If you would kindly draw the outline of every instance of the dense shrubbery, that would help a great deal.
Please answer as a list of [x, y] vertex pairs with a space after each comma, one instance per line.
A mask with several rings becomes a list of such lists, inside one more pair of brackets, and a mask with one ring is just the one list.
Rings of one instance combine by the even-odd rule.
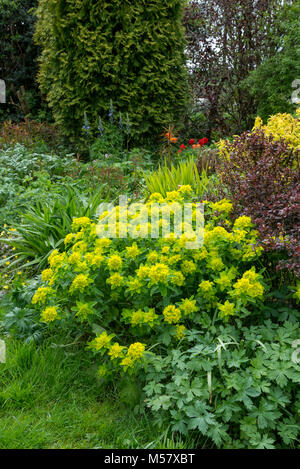
[[[5, 258], [1, 264], [13, 263], [26, 258], [44, 263], [50, 251], [49, 264], [40, 276], [34, 278], [31, 264], [0, 279], [0, 290], [9, 291], [0, 302], [0, 313], [5, 331], [22, 340], [40, 342], [51, 333], [63, 337], [70, 342], [89, 344], [87, 354], [102, 383], [111, 384], [120, 376], [123, 396], [129, 405], [144, 412], [144, 405], [150, 408], [158, 425], [170, 428], [173, 433], [194, 438], [206, 447], [233, 448], [295, 448], [299, 440], [299, 424], [297, 416], [299, 374], [296, 362], [291, 359], [298, 336], [300, 285], [281, 278], [281, 285], [274, 287], [276, 282], [266, 267], [264, 250], [259, 244], [259, 233], [250, 217], [246, 216], [239, 201], [251, 187], [252, 200], [258, 189], [252, 189], [251, 170], [262, 185], [260, 191], [285, 196], [282, 180], [278, 192], [267, 191], [266, 174], [271, 178], [283, 174], [290, 177], [296, 169], [295, 164], [297, 152], [290, 142], [277, 140], [257, 129], [221, 146], [222, 178], [232, 175], [232, 186], [228, 185], [235, 204], [226, 199], [215, 202], [205, 201], [205, 221], [204, 246], [188, 250], [186, 243], [195, 241], [196, 204], [200, 200], [188, 185], [176, 189], [176, 167], [165, 168], [170, 177], [165, 186], [165, 199], [160, 193], [152, 194], [146, 205], [147, 221], [141, 205], [128, 207], [128, 227], [122, 218], [121, 208], [102, 208], [100, 220], [90, 212], [84, 212], [84, 205], [91, 181], [94, 194], [102, 171], [110, 164], [110, 170], [117, 166], [131, 178], [135, 156], [139, 160], [145, 153], [137, 149], [127, 153], [127, 159], [116, 151], [104, 158], [99, 139], [96, 161], [84, 164], [66, 157], [61, 159], [52, 155], [33, 154], [19, 145], [1, 152], [3, 171], [22, 187], [28, 177], [32, 207], [23, 216], [17, 232], [4, 228], [16, 250], [10, 252], [12, 259]], [[192, 203], [192, 219], [184, 222], [184, 236], [169, 236], [164, 231], [170, 216], [172, 229], [178, 227], [178, 215], [184, 202]], [[166, 204], [157, 228], [161, 236], [157, 239], [147, 236], [149, 214], [156, 213], [152, 203]], [[65, 200], [63, 185], [70, 185], [70, 194], [77, 192], [75, 199]], [[213, 176], [214, 187], [207, 194], [220, 191], [217, 177]], [[115, 216], [117, 223], [116, 239], [111, 239], [114, 222]], [[140, 167], [150, 168], [150, 156]], [[283, 252], [277, 249], [278, 260], [283, 260]], [[203, 173], [195, 186], [205, 182]], [[33, 200], [40, 195], [42, 202], [38, 205]], [[286, 216], [285, 223], [291, 230], [292, 224]], [[129, 238], [121, 238], [129, 228]], [[203, 149], [190, 149], [195, 154]], [[242, 180], [246, 174], [251, 182]], [[37, 183], [35, 195], [32, 185]], [[119, 192], [112, 192], [111, 199]]]
[[42, 123], [30, 120], [26, 118], [24, 121], [17, 124], [10, 121], [5, 121], [2, 125], [0, 131], [0, 147], [4, 148], [8, 146], [12, 146], [17, 143], [30, 148], [35, 147], [41, 147], [46, 146], [56, 150], [60, 149], [62, 143], [62, 139], [55, 125], [53, 124]]
[[[73, 231], [65, 237], [66, 252], [53, 251], [49, 259], [49, 267], [42, 272], [42, 281], [27, 306], [29, 315], [32, 308], [41, 313], [41, 321], [49, 324], [53, 331], [96, 338], [88, 343], [98, 367], [98, 377], [106, 381], [115, 380], [116, 374], [125, 373], [137, 376], [140, 385], [145, 385], [146, 402], [155, 414], [156, 421], [161, 424], [171, 423], [173, 431], [185, 434], [198, 432], [205, 438], [207, 446], [242, 448], [246, 447], [257, 448], [292, 447], [298, 443], [299, 431], [296, 415], [298, 373], [297, 366], [291, 359], [293, 351], [292, 344], [297, 338], [298, 311], [292, 307], [293, 301], [300, 301], [299, 290], [291, 289], [285, 305], [275, 313], [276, 322], [283, 322], [282, 326], [266, 321], [273, 309], [267, 306], [271, 284], [268, 277], [259, 272], [262, 248], [255, 248], [258, 234], [249, 217], [241, 216], [233, 225], [229, 218], [234, 206], [225, 199], [215, 203], [206, 202], [206, 225], [203, 248], [189, 249], [187, 243], [195, 240], [194, 223], [185, 225], [185, 234], [179, 237], [167, 235], [154, 240], [147, 235], [149, 227], [141, 206], [128, 208], [128, 225], [123, 223], [121, 208], [117, 207], [110, 212], [106, 211], [100, 216], [100, 223], [85, 217], [73, 220]], [[184, 201], [194, 201], [190, 186], [183, 186], [177, 191], [168, 193], [165, 200], [160, 194], [153, 194], [146, 206], [147, 217], [156, 208], [151, 204], [166, 202], [171, 210], [171, 227], [176, 227], [176, 214]], [[112, 230], [115, 218], [117, 222], [117, 238], [97, 237]], [[162, 221], [157, 225], [162, 231], [169, 217], [168, 210], [163, 209]], [[121, 239], [128, 230], [129, 238]]]
[[[8, 105], [0, 109], [0, 120], [7, 119], [18, 121], [26, 116], [39, 119], [51, 118], [50, 112], [40, 95], [37, 84], [37, 59], [40, 49], [34, 44], [32, 36], [36, 21], [35, 8], [40, 2], [37, 40], [45, 46], [44, 54], [53, 59], [52, 68], [56, 67], [60, 74], [53, 74], [55, 80], [63, 82], [65, 96], [71, 89], [76, 90], [73, 104], [76, 109], [79, 95], [84, 96], [86, 106], [75, 117], [79, 133], [84, 110], [95, 115], [93, 124], [96, 129], [97, 114], [108, 111], [109, 98], [122, 100], [121, 110], [127, 110], [132, 97], [146, 91], [146, 84], [149, 80], [149, 55], [155, 56], [155, 61], [151, 85], [148, 102], [134, 99], [132, 114], [136, 113], [136, 103], [144, 110], [138, 115], [139, 127], [144, 126], [147, 133], [148, 120], [158, 121], [160, 126], [164, 113], [167, 125], [176, 120], [185, 120], [184, 134], [189, 135], [200, 131], [209, 135], [228, 134], [247, 129], [256, 111], [265, 119], [273, 113], [293, 109], [290, 99], [292, 82], [299, 75], [299, 27], [298, 22], [299, 2], [294, 0], [262, 0], [258, 2], [251, 0], [240, 0], [234, 5], [223, 0], [181, 2], [177, 0], [170, 4], [169, 18], [177, 18], [171, 22], [167, 21], [165, 14], [166, 5], [157, 1], [147, 5], [147, 18], [141, 17], [148, 27], [136, 20], [140, 15], [141, 1], [132, 6], [125, 5], [114, 14], [111, 4], [99, 3], [102, 16], [106, 16], [107, 36], [114, 37], [114, 27], [120, 29], [113, 45], [109, 43], [104, 53], [98, 44], [106, 42], [106, 35], [102, 35], [95, 48], [91, 45], [98, 34], [99, 12], [95, 5], [90, 18], [87, 14], [90, 8], [73, 1], [74, 17], [65, 14], [72, 7], [55, 0], [45, 2], [34, 0], [1, 0], [0, 5], [0, 30], [1, 34], [0, 77], [6, 80], [8, 92]], [[89, 82], [97, 75], [99, 84], [105, 74], [104, 80], [99, 90], [108, 89], [111, 95], [94, 111], [94, 87], [89, 97], [83, 90], [79, 81], [73, 82], [76, 75], [72, 60], [69, 72], [59, 78], [65, 65], [63, 61], [68, 55], [68, 49], [76, 57], [77, 53], [86, 56], [90, 66], [88, 72], [83, 61], [77, 61], [77, 70], [84, 82]], [[189, 62], [192, 66], [190, 77], [193, 103], [187, 115], [182, 115], [174, 109], [175, 96], [182, 98], [182, 84], [186, 79], [179, 71], [184, 63], [182, 52], [184, 31], [187, 44], [186, 50]], [[59, 88], [42, 74], [43, 89], [48, 93], [57, 113], [64, 114], [55, 100]], [[148, 105], [159, 90], [160, 102], [166, 101], [164, 112], [160, 113], [158, 100], [156, 107]], [[164, 40], [170, 43], [172, 37], [172, 65], [169, 57], [165, 60]], [[158, 11], [164, 27], [159, 31], [154, 28], [152, 19]], [[167, 93], [160, 93], [162, 80], [173, 81]], [[93, 25], [91, 37], [87, 39], [87, 28], [83, 31], [88, 22]], [[63, 15], [73, 29], [67, 27], [59, 21]], [[59, 51], [58, 63], [49, 51]], [[101, 75], [98, 71], [100, 54], [103, 58]], [[180, 35], [181, 6], [185, 7]], [[71, 133], [73, 115], [71, 111], [68, 126]], [[81, 33], [72, 34], [75, 23]], [[123, 88], [121, 97], [117, 89], [121, 82]], [[114, 58], [120, 56], [120, 50], [124, 51], [121, 61]], [[135, 21], [134, 27], [130, 24], [132, 16]], [[150, 34], [144, 36], [150, 24]], [[42, 69], [50, 73], [45, 64]], [[135, 43], [138, 51], [133, 54]], [[212, 40], [216, 47], [211, 47]], [[137, 74], [139, 82], [135, 83]]]
[[64, 189], [64, 185], [79, 188], [82, 193], [93, 193], [101, 186], [105, 188], [105, 195], [109, 194], [112, 199], [120, 192], [140, 192], [142, 170], [148, 169], [151, 165], [151, 154], [146, 150], [135, 148], [119, 157], [112, 153], [103, 157], [103, 152], [92, 155], [97, 159], [87, 163], [74, 158], [73, 154], [65, 153], [59, 156], [51, 152], [47, 145], [37, 140], [35, 145], [29, 148], [20, 144], [10, 146], [6, 145], [0, 152], [0, 224], [13, 224], [19, 221], [19, 215], [28, 205], [37, 200], [45, 200], [53, 198]]
[[0, 150], [0, 224], [12, 224], [19, 221], [19, 215], [29, 204], [35, 200], [41, 200], [49, 197], [49, 189], [51, 192], [52, 183], [59, 180], [68, 170], [73, 160], [70, 156], [66, 157], [59, 157], [47, 152], [29, 150], [22, 145], [18, 144]]
[[[219, 157], [215, 148], [203, 148], [208, 139], [190, 140], [186, 145], [170, 130], [164, 135], [161, 159], [165, 165], [155, 172], [151, 153], [139, 148], [128, 150], [122, 138], [122, 131], [117, 123], [109, 123], [94, 142], [86, 120], [85, 135], [91, 161], [84, 163], [68, 155], [60, 157], [18, 144], [10, 148], [7, 142], [0, 153], [0, 177], [3, 184], [0, 214], [3, 222], [14, 222], [2, 230], [2, 244], [5, 250], [2, 260], [3, 274], [0, 279], [0, 291], [7, 293], [0, 302], [1, 325], [7, 333], [27, 342], [40, 342], [52, 333], [69, 341], [89, 345], [86, 353], [102, 384], [107, 386], [119, 380], [123, 397], [130, 406], [144, 412], [146, 405], [154, 415], [155, 422], [163, 427], [170, 426], [172, 433], [197, 440], [205, 447], [232, 448], [295, 448], [299, 443], [298, 392], [299, 374], [296, 361], [291, 358], [298, 338], [300, 286], [292, 275], [281, 275], [272, 270], [271, 261], [297, 274], [299, 255], [299, 144], [298, 119], [285, 114], [272, 117], [265, 125], [257, 118], [253, 131], [219, 144]], [[145, 205], [129, 205], [126, 219], [121, 207], [100, 207], [100, 220], [97, 206], [101, 200], [114, 200], [118, 194], [130, 195], [134, 201], [146, 197]], [[203, 221], [203, 215], [196, 211], [197, 203], [205, 198], [205, 226], [203, 247], [187, 244], [195, 241], [196, 221]], [[181, 219], [182, 203], [191, 203], [191, 220]], [[161, 217], [155, 226], [149, 224], [149, 217], [160, 215], [156, 203], [161, 204]], [[152, 238], [150, 230], [156, 229], [159, 236]], [[168, 219], [175, 234], [168, 233]]]

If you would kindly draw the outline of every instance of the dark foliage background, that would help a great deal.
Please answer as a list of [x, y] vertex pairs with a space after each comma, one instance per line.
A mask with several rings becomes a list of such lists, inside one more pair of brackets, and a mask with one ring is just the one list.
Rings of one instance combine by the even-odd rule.
[[0, 0], [0, 78], [6, 81], [7, 95], [7, 104], [0, 107], [0, 121], [11, 119], [15, 121], [20, 121], [27, 115], [37, 116], [38, 112], [41, 107], [41, 99], [36, 78], [38, 70], [37, 58], [39, 53], [39, 49], [33, 42], [33, 36], [35, 24], [35, 19], [33, 15], [33, 11], [37, 6], [39, 0]]

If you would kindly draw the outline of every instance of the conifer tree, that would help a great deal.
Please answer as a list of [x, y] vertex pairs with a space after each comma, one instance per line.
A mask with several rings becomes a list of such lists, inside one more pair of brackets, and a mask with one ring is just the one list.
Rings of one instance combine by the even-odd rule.
[[39, 80], [42, 92], [46, 95], [56, 121], [61, 127], [66, 136], [74, 139], [81, 133], [84, 111], [93, 127], [97, 128], [99, 116], [107, 118], [111, 99], [117, 113], [129, 114], [135, 139], [141, 140], [161, 133], [163, 127], [178, 122], [185, 108], [187, 96], [187, 76], [184, 51], [185, 45], [182, 18], [184, 1], [178, 0], [40, 0], [37, 12], [38, 19], [35, 37], [38, 44], [42, 45], [42, 54], [40, 60]]

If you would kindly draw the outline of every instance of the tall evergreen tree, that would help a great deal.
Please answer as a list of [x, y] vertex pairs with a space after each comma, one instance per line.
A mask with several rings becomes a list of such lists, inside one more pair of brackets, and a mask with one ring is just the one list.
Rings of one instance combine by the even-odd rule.
[[107, 117], [111, 99], [117, 112], [128, 112], [131, 119], [134, 136], [141, 139], [160, 133], [163, 127], [177, 122], [185, 108], [187, 92], [187, 86], [184, 49], [185, 45], [182, 18], [184, 1], [178, 0], [40, 0], [37, 13], [38, 17], [36, 39], [43, 49], [40, 64], [39, 79], [42, 91], [47, 95], [48, 101], [57, 122], [67, 136], [74, 139], [80, 135], [84, 111], [93, 127], [98, 125], [98, 116]]

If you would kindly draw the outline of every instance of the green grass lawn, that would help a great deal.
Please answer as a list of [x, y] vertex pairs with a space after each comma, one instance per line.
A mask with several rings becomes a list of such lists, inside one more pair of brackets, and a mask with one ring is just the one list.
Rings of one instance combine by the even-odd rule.
[[39, 347], [10, 340], [7, 340], [7, 359], [5, 364], [0, 364], [0, 448], [108, 448], [128, 449], [136, 448], [189, 447], [189, 442], [170, 440], [164, 430], [159, 431], [154, 428], [150, 417], [137, 415], [120, 400], [118, 388], [106, 391], [96, 377], [96, 371], [91, 365], [84, 350], [54, 346], [50, 343]]

